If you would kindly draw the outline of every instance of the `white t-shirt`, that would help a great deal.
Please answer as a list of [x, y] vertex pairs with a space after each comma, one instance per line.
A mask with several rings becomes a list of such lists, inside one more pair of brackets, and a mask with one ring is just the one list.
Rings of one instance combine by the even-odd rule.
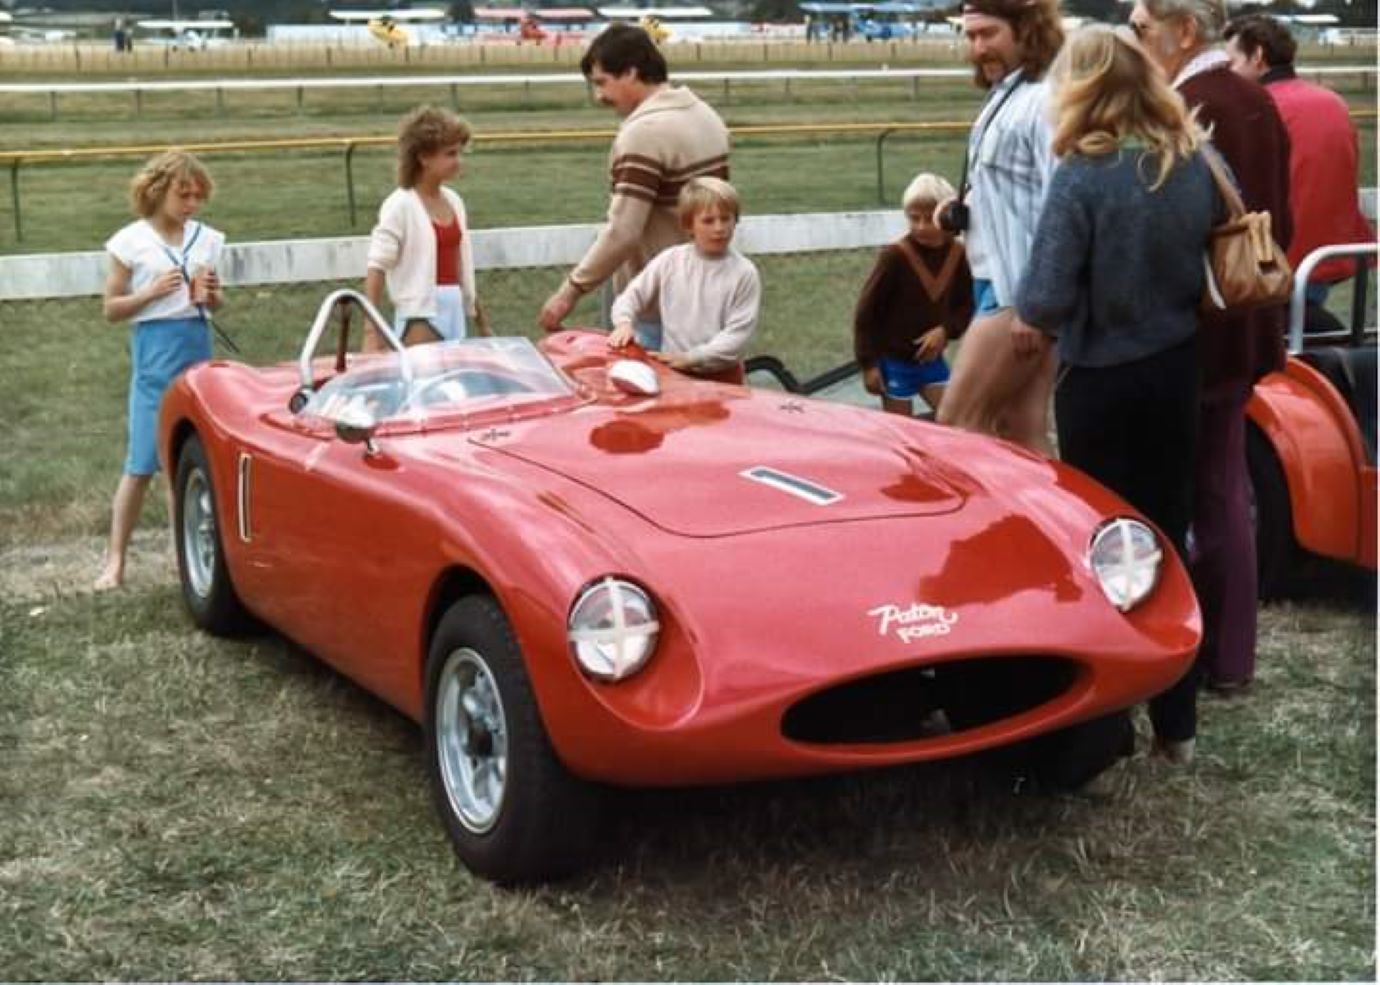
[[190, 220], [185, 224], [182, 244], [178, 247], [167, 244], [147, 220], [141, 219], [124, 226], [104, 244], [108, 253], [131, 271], [131, 293], [139, 291], [164, 272], [180, 267], [186, 275], [179, 290], [149, 303], [137, 312], [131, 320], [136, 322], [153, 320], [194, 317], [199, 313], [191, 303], [186, 279], [194, 275], [198, 266], [216, 267], [225, 241], [224, 234], [196, 220]]

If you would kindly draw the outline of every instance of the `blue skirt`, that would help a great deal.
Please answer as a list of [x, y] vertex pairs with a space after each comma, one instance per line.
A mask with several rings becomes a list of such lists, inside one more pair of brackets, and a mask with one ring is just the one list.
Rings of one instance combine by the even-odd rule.
[[177, 375], [190, 366], [212, 358], [212, 345], [209, 325], [200, 316], [191, 318], [150, 320], [135, 323], [131, 337], [131, 374], [128, 409], [128, 442], [124, 473], [135, 476], [151, 476], [159, 470], [156, 441], [159, 410], [164, 393]]

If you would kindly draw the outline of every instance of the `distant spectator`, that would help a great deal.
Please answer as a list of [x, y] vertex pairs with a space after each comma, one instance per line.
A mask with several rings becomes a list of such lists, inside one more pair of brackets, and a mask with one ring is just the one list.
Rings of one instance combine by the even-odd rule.
[[[1263, 84], [1275, 103], [1290, 137], [1289, 188], [1293, 233], [1287, 257], [1295, 269], [1311, 251], [1326, 245], [1373, 242], [1376, 233], [1361, 212], [1359, 201], [1359, 139], [1344, 100], [1331, 90], [1296, 77], [1294, 63], [1296, 44], [1287, 27], [1271, 16], [1251, 13], [1234, 19], [1225, 31], [1226, 51], [1236, 74]], [[1320, 306], [1325, 302], [1330, 285], [1347, 278], [1356, 270], [1354, 259], [1338, 257], [1321, 262], [1311, 275], [1308, 291], [1309, 302]]]
[[[447, 110], [424, 106], [406, 115], [400, 126], [398, 145], [398, 187], [381, 204], [377, 223], [372, 231], [367, 255], [366, 294], [375, 307], [381, 303], [385, 285], [394, 307], [394, 329], [406, 344], [465, 338], [472, 324], [477, 334], [490, 335], [486, 316], [478, 300], [471, 241], [463, 199], [446, 184], [462, 175], [462, 155], [472, 135], [468, 123]], [[366, 350], [382, 349], [383, 341], [372, 328], [366, 328]]]
[[973, 310], [972, 281], [962, 244], [933, 221], [936, 205], [953, 197], [954, 188], [939, 175], [918, 174], [903, 193], [902, 205], [910, 230], [900, 239], [882, 249], [859, 298], [854, 317], [854, 349], [868, 391], [879, 396], [885, 411], [910, 416], [913, 396], [919, 394], [932, 410], [939, 408], [950, 373], [943, 357], [947, 344], [964, 332]]
[[[581, 297], [610, 279], [620, 292], [651, 259], [667, 247], [684, 242], [686, 235], [677, 215], [678, 195], [688, 180], [702, 175], [728, 179], [729, 135], [720, 115], [687, 88], [670, 85], [665, 57], [643, 29], [618, 22], [608, 27], [591, 42], [580, 63], [600, 103], [624, 117], [612, 146], [609, 167], [612, 189], [606, 223], [585, 255], [541, 308], [538, 321], [546, 331], [556, 331]], [[654, 349], [658, 328], [653, 320], [642, 317], [644, 342]]]
[[114, 24], [113, 39], [113, 44], [115, 52], [124, 52], [126, 49], [125, 45], [126, 31], [125, 24], [123, 19], [116, 19]]
[[[1242, 313], [1207, 315], [1200, 322], [1200, 356], [1203, 386], [1196, 471], [1191, 569], [1203, 612], [1204, 634], [1198, 665], [1205, 671], [1209, 688], [1222, 694], [1239, 693], [1254, 676], [1257, 617], [1257, 559], [1250, 515], [1245, 450], [1245, 407], [1256, 379], [1283, 366], [1284, 309], [1266, 308]], [[1247, 209], [1270, 212], [1274, 236], [1286, 249], [1292, 240], [1288, 188], [1289, 138], [1273, 101], [1262, 88], [1231, 71], [1228, 57], [1219, 46], [1227, 20], [1225, 0], [1137, 0], [1129, 23], [1148, 53], [1162, 68], [1234, 173]]]
[[[987, 100], [972, 128], [966, 153], [967, 256], [974, 280], [975, 316], [957, 356], [952, 379], [938, 414], [939, 422], [973, 431], [1002, 435], [1040, 454], [1050, 455], [1048, 413], [1056, 356], [1048, 338], [1020, 321], [1014, 309], [1016, 290], [1030, 257], [1031, 244], [1055, 161], [1051, 151], [1047, 85], [1042, 77], [1063, 43], [1062, 17], [1057, 0], [966, 0], [962, 7], [962, 28], [976, 84], [989, 91]], [[940, 207], [940, 224], [954, 228], [950, 206]]]
[[[1062, 160], [1053, 177], [1017, 302], [1021, 319], [1057, 339], [1062, 372], [1054, 400], [1061, 457], [1119, 494], [1154, 522], [1182, 555], [1192, 511], [1192, 483], [1198, 414], [1197, 312], [1206, 279], [1202, 259], [1212, 227], [1224, 218], [1224, 207], [1199, 147], [1206, 139], [1131, 34], [1100, 25], [1074, 33], [1051, 69], [1056, 118], [1053, 148]], [[1177, 760], [1191, 759], [1196, 730], [1196, 674], [1150, 702], [1157, 750]]]
[[754, 264], [731, 246], [740, 213], [739, 196], [729, 183], [709, 176], [689, 180], [679, 195], [678, 215], [692, 242], [664, 249], [640, 272], [614, 302], [611, 315], [614, 327], [609, 339], [610, 347], [621, 348], [634, 341], [638, 313], [653, 310], [664, 331], [660, 343], [651, 354], [677, 370], [734, 382], [743, 382], [743, 358], [756, 327], [760, 304], [760, 279]]

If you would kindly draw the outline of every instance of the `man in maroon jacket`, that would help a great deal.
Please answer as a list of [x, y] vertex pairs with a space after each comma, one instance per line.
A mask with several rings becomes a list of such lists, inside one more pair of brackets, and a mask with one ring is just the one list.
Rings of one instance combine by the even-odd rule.
[[[1201, 325], [1202, 392], [1193, 527], [1192, 571], [1204, 617], [1204, 639], [1198, 664], [1210, 688], [1224, 694], [1239, 692], [1254, 676], [1257, 592], [1256, 554], [1249, 516], [1245, 444], [1245, 406], [1256, 379], [1283, 366], [1284, 308], [1270, 308], [1242, 314], [1204, 316]], [[1224, 0], [1136, 0], [1129, 25], [1210, 134], [1214, 146], [1233, 171], [1248, 210], [1270, 212], [1275, 239], [1286, 248], [1291, 238], [1288, 135], [1273, 101], [1261, 86], [1232, 72], [1227, 55], [1218, 47], [1228, 18]]]

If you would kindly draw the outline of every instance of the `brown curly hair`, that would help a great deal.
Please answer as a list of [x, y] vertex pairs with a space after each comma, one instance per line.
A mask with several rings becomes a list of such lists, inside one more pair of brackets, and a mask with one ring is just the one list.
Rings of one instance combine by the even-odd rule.
[[464, 119], [449, 111], [431, 106], [421, 106], [404, 117], [400, 124], [398, 142], [398, 185], [403, 188], [413, 188], [423, 168], [421, 158], [454, 145], [466, 145], [472, 137], [471, 127]]
[[205, 200], [210, 200], [215, 185], [204, 165], [193, 154], [177, 149], [170, 149], [149, 159], [130, 182], [129, 195], [131, 208], [135, 215], [148, 219], [157, 211], [168, 194], [184, 182], [197, 184]]
[[[988, 15], [1008, 22], [1022, 51], [1021, 67], [1029, 78], [1043, 77], [1065, 41], [1059, 0], [963, 0], [962, 12]], [[980, 71], [976, 77], [980, 85], [987, 85]]]

